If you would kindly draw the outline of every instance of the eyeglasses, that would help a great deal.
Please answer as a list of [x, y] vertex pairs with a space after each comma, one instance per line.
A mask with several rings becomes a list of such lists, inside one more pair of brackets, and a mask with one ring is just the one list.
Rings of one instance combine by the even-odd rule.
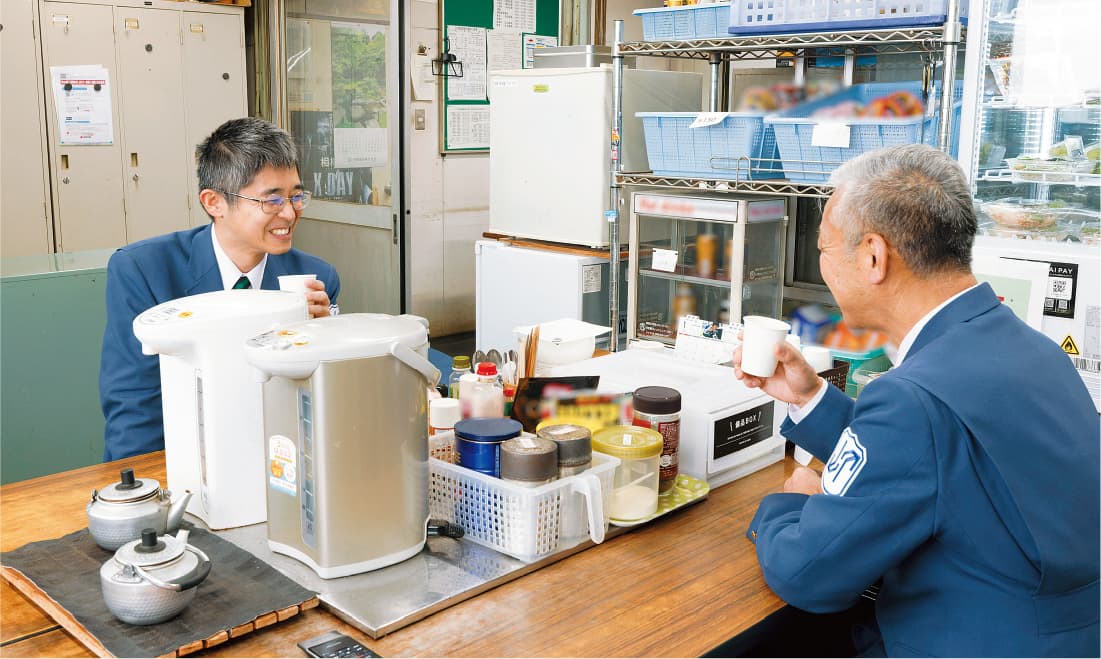
[[283, 208], [288, 201], [295, 210], [300, 211], [307, 206], [312, 196], [311, 192], [302, 190], [290, 197], [286, 197], [275, 195], [262, 199], [247, 196], [222, 190], [218, 190], [224, 194], [260, 203], [262, 211], [267, 214], [278, 214]]

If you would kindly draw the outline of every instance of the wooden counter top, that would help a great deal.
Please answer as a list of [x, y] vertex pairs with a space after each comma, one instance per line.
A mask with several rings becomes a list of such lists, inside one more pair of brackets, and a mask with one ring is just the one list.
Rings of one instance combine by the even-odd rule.
[[[762, 496], [779, 490], [794, 466], [790, 458], [711, 492], [708, 499], [463, 602], [375, 641], [323, 609], [314, 609], [267, 628], [201, 652], [197, 656], [302, 656], [296, 642], [335, 629], [349, 634], [383, 656], [579, 657], [698, 656], [758, 621], [783, 605], [762, 580], [752, 544], [743, 535]], [[5, 485], [0, 490], [0, 550], [9, 551], [33, 541], [55, 538], [86, 526], [85, 506], [93, 489], [117, 480], [120, 468], [133, 467], [137, 475], [166, 481], [163, 452]], [[88, 657], [93, 655], [12, 587], [2, 583], [0, 587], [0, 656]]]

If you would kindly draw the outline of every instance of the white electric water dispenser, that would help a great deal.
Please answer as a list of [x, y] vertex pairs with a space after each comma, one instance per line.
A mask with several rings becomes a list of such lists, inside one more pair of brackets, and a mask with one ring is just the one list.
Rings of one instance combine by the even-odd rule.
[[159, 354], [168, 488], [179, 493], [188, 490], [195, 493], [186, 509], [215, 530], [263, 522], [266, 518], [262, 389], [244, 358], [243, 345], [246, 340], [277, 325], [308, 319], [306, 297], [299, 293], [248, 289], [212, 292], [173, 300], [146, 310], [135, 319], [132, 328], [146, 354]]
[[427, 324], [417, 317], [362, 313], [322, 318], [280, 327], [246, 341], [245, 356], [263, 381], [269, 547], [272, 551], [293, 557], [309, 566], [322, 578], [335, 578], [381, 568], [418, 554], [426, 539], [428, 479], [427, 390], [438, 382], [439, 372], [428, 359]]

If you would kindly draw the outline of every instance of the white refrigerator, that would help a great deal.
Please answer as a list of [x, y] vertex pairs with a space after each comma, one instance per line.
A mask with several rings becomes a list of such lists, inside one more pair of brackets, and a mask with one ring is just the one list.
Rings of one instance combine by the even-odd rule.
[[[597, 247], [608, 245], [608, 223], [603, 215], [609, 207], [613, 91], [611, 69], [606, 67], [510, 70], [490, 73], [490, 231], [504, 235]], [[700, 111], [702, 106], [702, 74], [627, 69], [623, 78], [623, 171], [649, 171], [640, 120], [633, 113], [645, 111]], [[623, 230], [622, 243], [628, 240]]]
[[[516, 348], [516, 339], [512, 331], [515, 326], [531, 325], [566, 318], [581, 320], [603, 326], [609, 325], [609, 261], [607, 257], [520, 247], [493, 240], [476, 241], [476, 332], [475, 347], [480, 350]], [[627, 258], [621, 260], [620, 290], [620, 336], [623, 342], [626, 336], [626, 280]], [[608, 334], [597, 338], [597, 348], [607, 348]]]
[[1101, 74], [1096, 63], [1096, 27], [1101, 24], [1101, 3], [1096, 0], [971, 0], [971, 24], [968, 29], [967, 64], [959, 160], [970, 177], [980, 224], [973, 255], [1046, 264], [1047, 277], [1038, 288], [1042, 307], [1040, 330], [1063, 348], [1101, 411], [1101, 194]]

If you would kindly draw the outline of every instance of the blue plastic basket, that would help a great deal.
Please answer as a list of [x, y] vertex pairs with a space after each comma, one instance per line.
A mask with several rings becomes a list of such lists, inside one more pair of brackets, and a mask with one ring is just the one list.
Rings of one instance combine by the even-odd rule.
[[[917, 143], [936, 144], [939, 109], [931, 116], [918, 116], [903, 118], [854, 118], [821, 120], [809, 118], [816, 110], [846, 101], [855, 101], [862, 104], [897, 91], [907, 91], [920, 97], [921, 82], [902, 82], [898, 83], [869, 83], [856, 85], [835, 94], [802, 104], [766, 117], [763, 122], [773, 129], [784, 171], [788, 179], [794, 182], [810, 183], [825, 182], [840, 164], [865, 152], [884, 147]], [[814, 129], [820, 123], [843, 123], [850, 127], [849, 147], [816, 146], [812, 144]], [[953, 156], [956, 150], [961, 109], [962, 83], [958, 81], [955, 90], [952, 148]]]
[[643, 28], [643, 40], [650, 41], [689, 40], [722, 37], [729, 36], [728, 31], [731, 20], [731, 5], [725, 4], [718, 4], [636, 10], [632, 13], [641, 17]]
[[[943, 24], [946, 20], [947, 0], [731, 0], [730, 24], [728, 33], [738, 35], [769, 33], [790, 33], [899, 27], [913, 27]], [[961, 0], [960, 21], [966, 23], [968, 11], [968, 0]]]
[[635, 115], [642, 119], [649, 165], [656, 176], [687, 176], [736, 180], [782, 178], [784, 174], [779, 167], [779, 156], [772, 130], [764, 122], [764, 114], [751, 112], [728, 113], [721, 123], [691, 128], [698, 115], [693, 112], [640, 112]]

